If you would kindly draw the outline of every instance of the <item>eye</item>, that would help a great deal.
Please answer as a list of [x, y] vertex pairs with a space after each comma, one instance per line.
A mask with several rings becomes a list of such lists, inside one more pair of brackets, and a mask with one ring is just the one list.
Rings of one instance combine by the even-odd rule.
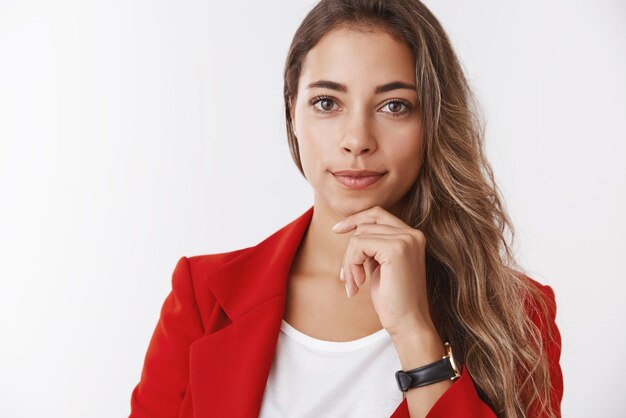
[[[407, 113], [411, 110], [411, 105], [408, 101], [399, 99], [392, 99], [385, 104], [382, 108], [388, 107], [391, 112], [383, 112], [391, 114], [394, 117], [398, 117], [403, 115]], [[405, 110], [401, 110], [402, 106], [404, 106]]]
[[[324, 113], [330, 113], [333, 109], [333, 104], [335, 104], [334, 100], [328, 96], [320, 95], [322, 96], [317, 96], [311, 100], [310, 104], [314, 107], [317, 112]], [[316, 106], [319, 103], [321, 103], [321, 108]]]

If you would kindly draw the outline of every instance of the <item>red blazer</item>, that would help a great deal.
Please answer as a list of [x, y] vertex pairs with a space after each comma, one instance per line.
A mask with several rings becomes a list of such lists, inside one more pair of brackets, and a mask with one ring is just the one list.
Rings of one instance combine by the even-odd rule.
[[[258, 417], [266, 383], [272, 364], [285, 306], [287, 278], [292, 260], [314, 213], [312, 208], [255, 246], [224, 253], [179, 258], [172, 276], [172, 289], [163, 304], [158, 322], [146, 353], [140, 380], [132, 392], [130, 418]], [[476, 418], [490, 418], [496, 416], [479, 397], [468, 371], [463, 367], [462, 374], [434, 405], [428, 414], [429, 418], [471, 417]], [[562, 396], [562, 376], [559, 364], [560, 350], [560, 336], [557, 331], [557, 339], [547, 346], [552, 367], [553, 397], [559, 404]], [[391, 418], [410, 418], [405, 398], [393, 413]], [[537, 284], [553, 299], [554, 295], [549, 287]]]

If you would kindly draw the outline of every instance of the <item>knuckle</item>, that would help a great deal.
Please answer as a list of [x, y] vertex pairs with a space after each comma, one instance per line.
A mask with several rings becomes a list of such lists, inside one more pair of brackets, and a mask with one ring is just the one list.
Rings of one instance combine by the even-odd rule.
[[426, 243], [426, 238], [425, 234], [422, 231], [418, 230], [414, 230], [413, 236], [419, 245], [424, 246]]
[[404, 240], [394, 240], [391, 244], [396, 252], [402, 253], [406, 252], [406, 251], [408, 247], [407, 242]]

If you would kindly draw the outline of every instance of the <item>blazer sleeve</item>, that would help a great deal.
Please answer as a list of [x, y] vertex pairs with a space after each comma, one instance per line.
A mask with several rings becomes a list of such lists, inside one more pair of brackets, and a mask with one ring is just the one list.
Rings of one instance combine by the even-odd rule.
[[191, 343], [203, 335], [203, 327], [195, 297], [191, 276], [189, 260], [182, 256], [178, 261], [173, 272], [171, 281], [172, 287], [162, 306], [159, 319], [150, 341], [145, 357], [140, 380], [133, 390], [131, 397], [131, 410], [129, 418], [169, 418], [179, 416], [180, 407], [185, 396], [189, 378], [189, 351]]
[[[563, 377], [560, 365], [560, 360], [562, 344], [561, 334], [556, 324], [556, 301], [553, 289], [550, 286], [538, 284], [545, 297], [549, 315], [547, 323], [536, 309], [533, 312], [532, 318], [542, 332], [544, 346], [549, 362], [549, 369], [551, 381], [550, 396], [554, 414], [557, 418], [561, 418], [561, 403], [563, 395]], [[532, 410], [530, 417], [537, 417], [542, 418], [545, 416], [537, 412], [537, 405]]]
[[[461, 371], [461, 375], [434, 404], [426, 416], [426, 418], [449, 418], [453, 417], [466, 418], [496, 418], [496, 416], [486, 403], [478, 396], [473, 381], [463, 364]], [[396, 412], [389, 418], [410, 418], [407, 399], [405, 397]]]
[[[475, 418], [496, 418], [495, 414], [485, 402], [479, 397], [471, 377], [463, 364], [461, 375], [435, 403], [428, 413], [426, 418], [447, 418], [452, 417]], [[555, 321], [556, 315], [556, 305], [554, 292], [550, 286], [541, 285], [535, 282], [540, 288], [546, 298], [549, 320], [546, 324], [536, 309], [529, 312], [533, 320], [541, 330], [542, 338], [549, 362], [549, 370], [552, 386], [550, 391], [551, 401], [557, 418], [561, 418], [560, 405], [563, 394], [563, 380], [561, 368], [559, 363], [561, 350], [561, 337]], [[400, 406], [391, 418], [410, 418], [407, 399], [403, 399]], [[537, 413], [537, 406], [531, 406], [530, 418], [547, 418], [544, 414]]]

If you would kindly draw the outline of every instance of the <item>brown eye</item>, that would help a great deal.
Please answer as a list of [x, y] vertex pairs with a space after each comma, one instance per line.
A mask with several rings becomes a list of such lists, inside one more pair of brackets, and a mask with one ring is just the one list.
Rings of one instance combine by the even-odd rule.
[[394, 117], [402, 116], [410, 111], [412, 107], [410, 103], [403, 100], [391, 100], [385, 104], [383, 108], [387, 107], [390, 111], [383, 112], [389, 114]]
[[389, 103], [389, 110], [393, 111], [392, 112], [392, 113], [396, 113], [401, 110], [401, 103], [397, 102], [393, 102]]
[[[310, 104], [314, 106], [315, 110], [320, 113], [329, 113], [333, 111], [333, 107], [335, 103], [333, 99], [327, 96], [318, 96], [311, 100]], [[319, 103], [322, 106], [318, 106]]]
[[331, 111], [333, 107], [333, 103], [331, 100], [325, 99], [320, 100], [320, 101], [322, 109], [326, 111]]

